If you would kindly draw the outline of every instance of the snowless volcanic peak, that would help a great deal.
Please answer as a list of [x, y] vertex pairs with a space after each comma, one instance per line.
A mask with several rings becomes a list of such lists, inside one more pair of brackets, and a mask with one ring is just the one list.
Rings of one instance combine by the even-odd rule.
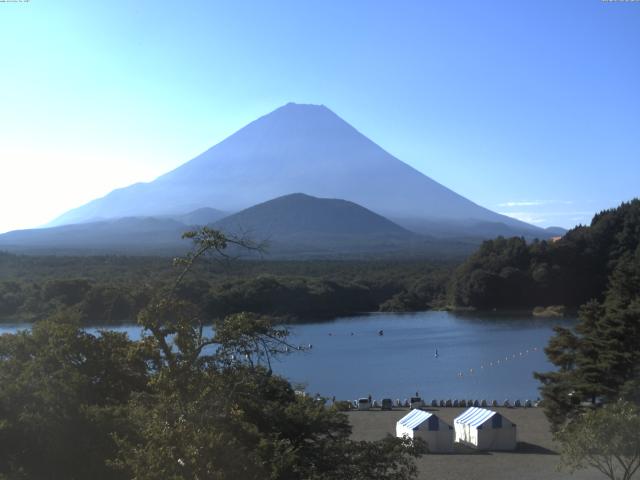
[[445, 187], [391, 155], [324, 106], [289, 103], [254, 121], [195, 158], [149, 183], [141, 183], [113, 191], [108, 195], [66, 213], [54, 221], [53, 225], [81, 222], [99, 219], [146, 215], [171, 215], [208, 207], [232, 213], [295, 191], [318, 197], [349, 200], [387, 217], [398, 219], [406, 218], [466, 222], [500, 222], [511, 226], [536, 228], [481, 207]]

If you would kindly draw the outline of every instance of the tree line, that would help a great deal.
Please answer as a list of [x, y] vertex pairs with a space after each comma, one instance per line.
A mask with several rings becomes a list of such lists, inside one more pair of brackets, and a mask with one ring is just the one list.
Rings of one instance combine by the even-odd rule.
[[449, 300], [453, 305], [483, 309], [504, 308], [529, 308], [537, 306], [560, 305], [576, 308], [592, 299], [603, 300], [611, 276], [620, 262], [625, 260], [636, 251], [640, 240], [640, 200], [636, 199], [613, 209], [604, 211], [594, 216], [590, 226], [577, 226], [556, 242], [536, 241], [528, 243], [522, 238], [499, 238], [487, 241], [455, 271], [449, 289]]
[[[444, 303], [447, 285], [453, 265], [447, 264], [438, 265], [427, 261], [415, 263], [359, 262], [273, 262], [237, 261], [231, 266], [206, 261], [194, 267], [193, 275], [180, 284], [180, 294], [197, 303], [213, 317], [222, 317], [232, 312], [245, 311], [277, 317], [286, 322], [314, 320], [381, 310], [424, 310]], [[82, 325], [109, 325], [135, 322], [137, 315], [146, 304], [154, 290], [170, 283], [175, 272], [155, 259], [120, 257], [99, 257], [77, 258], [77, 263], [67, 262], [57, 265], [59, 258], [41, 257], [23, 257], [5, 254], [0, 256], [0, 263], [5, 262], [4, 276], [0, 275], [0, 322], [34, 322], [48, 317], [60, 309], [72, 307], [77, 310]]]
[[[612, 270], [608, 278], [606, 290], [601, 300], [592, 299], [580, 308], [579, 320], [575, 328], [557, 328], [545, 351], [549, 359], [557, 368], [553, 371], [534, 374], [541, 383], [542, 405], [555, 433], [555, 438], [561, 442], [563, 462], [572, 470], [593, 467], [612, 480], [631, 480], [640, 469], [640, 350], [640, 245], [634, 249], [619, 249], [609, 265]], [[630, 230], [625, 230], [618, 240], [623, 239]]]
[[[460, 265], [451, 262], [437, 263], [432, 260], [396, 261], [235, 261], [232, 268], [225, 262], [206, 261], [194, 267], [193, 276], [181, 286], [183, 293], [200, 302], [212, 316], [222, 316], [234, 311], [248, 311], [280, 317], [288, 321], [304, 321], [374, 311], [419, 311], [433, 308], [528, 309], [538, 306], [563, 305], [575, 310], [591, 299], [603, 300], [610, 276], [622, 258], [637, 247], [640, 234], [640, 201], [634, 200], [614, 209], [596, 214], [590, 226], [577, 226], [557, 242], [541, 241], [526, 242], [523, 238], [499, 238], [484, 242], [478, 250]], [[163, 258], [107, 256], [87, 257], [33, 257], [0, 253], [0, 321], [36, 321], [54, 313], [58, 308], [77, 307], [84, 324], [110, 324], [132, 322], [155, 288], [170, 281], [174, 272]]]

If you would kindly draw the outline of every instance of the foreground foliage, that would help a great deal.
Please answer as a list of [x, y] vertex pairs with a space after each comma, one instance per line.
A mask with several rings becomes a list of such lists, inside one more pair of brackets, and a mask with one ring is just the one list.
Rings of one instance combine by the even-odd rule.
[[572, 471], [587, 467], [594, 467], [612, 480], [630, 480], [640, 467], [640, 345], [640, 202], [636, 201], [594, 219], [597, 228], [591, 234], [591, 242], [609, 235], [605, 248], [592, 250], [592, 254], [600, 257], [600, 266], [602, 275], [607, 271], [604, 299], [588, 301], [580, 310], [579, 321], [574, 329], [557, 327], [545, 351], [550, 361], [557, 367], [557, 371], [535, 374], [541, 383], [542, 404], [557, 439], [562, 445], [562, 463]]
[[[271, 373], [270, 361], [289, 347], [286, 329], [274, 326], [269, 318], [253, 313], [233, 313], [214, 323], [202, 305], [181, 293], [181, 287], [197, 255], [178, 262], [185, 268], [175, 283], [156, 290], [137, 318], [146, 335], [139, 341], [131, 341], [121, 334], [106, 331], [94, 337], [80, 329], [79, 312], [68, 310], [54, 318], [36, 324], [32, 330], [0, 337], [0, 474], [12, 479], [126, 479], [317, 479], [410, 479], [417, 473], [412, 458], [422, 453], [422, 446], [391, 437], [378, 442], [355, 442], [350, 439], [351, 428], [345, 415], [315, 400], [295, 394], [289, 382]], [[205, 228], [196, 235], [196, 252], [223, 250], [229, 240]], [[214, 333], [207, 337], [207, 327], [214, 325]]]
[[611, 480], [631, 480], [640, 468], [640, 408], [636, 405], [626, 402], [617, 402], [600, 409], [587, 412], [559, 432], [558, 437], [562, 444], [562, 463], [571, 471], [592, 467], [598, 470]]
[[116, 456], [118, 449], [111, 436], [114, 431], [126, 436], [134, 433], [126, 418], [126, 411], [131, 392], [145, 392], [148, 388], [149, 376], [147, 362], [151, 355], [144, 345], [131, 342], [122, 334], [108, 331], [97, 337], [81, 331], [74, 311], [35, 325], [32, 330], [0, 337], [0, 474], [5, 473], [10, 479], [81, 478], [128, 478], [124, 476], [113, 475], [105, 469], [105, 459]]
[[603, 303], [590, 302], [581, 309], [580, 320], [575, 329], [557, 328], [545, 352], [558, 371], [536, 374], [543, 384], [541, 391], [546, 414], [556, 429], [583, 412], [583, 403], [611, 402], [623, 397], [636, 402], [640, 399], [640, 245], [633, 254], [626, 254], [618, 263], [610, 278], [610, 285]]

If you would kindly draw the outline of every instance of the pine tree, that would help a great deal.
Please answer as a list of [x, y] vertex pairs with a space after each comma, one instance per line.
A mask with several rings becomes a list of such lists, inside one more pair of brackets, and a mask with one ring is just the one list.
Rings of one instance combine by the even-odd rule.
[[535, 375], [543, 384], [541, 389], [545, 411], [555, 430], [582, 413], [582, 403], [586, 401], [594, 404], [598, 398], [611, 402], [622, 396], [632, 399], [636, 398], [640, 389], [638, 378], [640, 370], [640, 247], [633, 253], [626, 253], [620, 257], [610, 279], [605, 300], [601, 303], [593, 301], [583, 306], [580, 312], [580, 321], [575, 330], [557, 329], [546, 350], [549, 360], [559, 368], [556, 372], [540, 373]]

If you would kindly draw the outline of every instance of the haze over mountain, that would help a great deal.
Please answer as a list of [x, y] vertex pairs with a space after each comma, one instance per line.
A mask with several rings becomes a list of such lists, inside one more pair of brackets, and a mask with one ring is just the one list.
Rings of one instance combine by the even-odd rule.
[[182, 233], [189, 229], [184, 223], [168, 218], [138, 217], [127, 217], [116, 219], [65, 225], [56, 227], [13, 231], [0, 235], [0, 249], [14, 252], [29, 253], [79, 253], [83, 254], [100, 253], [165, 254], [186, 250], [191, 244], [181, 239]]
[[544, 230], [551, 235], [556, 236], [562, 236], [566, 234], [568, 230], [562, 227], [554, 226], [549, 226], [551, 227], [546, 227]]
[[[257, 243], [266, 242], [267, 249], [263, 254], [271, 258], [308, 258], [365, 257], [369, 255], [438, 257], [463, 256], [471, 252], [478, 243], [466, 242], [444, 241], [416, 234], [369, 210], [352, 202], [338, 199], [321, 199], [302, 194], [291, 194], [256, 205], [212, 223], [210, 219], [217, 218], [222, 213], [212, 209], [201, 209], [174, 218], [134, 217], [73, 224], [47, 228], [15, 231], [0, 235], [0, 249], [19, 253], [58, 253], [79, 254], [118, 253], [142, 255], [172, 255], [184, 253], [192, 244], [181, 238], [182, 233], [199, 225], [207, 224], [228, 234], [245, 238]], [[231, 248], [231, 252], [247, 256], [247, 252], [237, 251]]]
[[401, 251], [412, 241], [418, 240], [419, 236], [401, 227], [387, 219], [352, 202], [338, 199], [322, 199], [302, 194], [291, 194], [256, 205], [216, 222], [213, 227], [229, 234], [267, 241], [270, 253], [313, 252], [317, 253], [324, 252], [344, 253], [357, 250], [369, 252], [382, 250], [393, 251]]
[[53, 221], [51, 226], [121, 217], [175, 215], [205, 207], [234, 212], [277, 197], [297, 192], [319, 197], [349, 200], [400, 223], [411, 222], [414, 226], [445, 225], [452, 224], [468, 226], [487, 222], [507, 226], [512, 233], [546, 236], [544, 230], [479, 206], [445, 187], [389, 154], [324, 106], [290, 103], [256, 120], [192, 160], [149, 183], [139, 183], [120, 189], [68, 212]]
[[191, 225], [195, 226], [212, 224], [228, 215], [224, 212], [208, 207], [203, 207], [184, 214], [170, 215], [166, 217], [187, 225]]
[[305, 194], [298, 193], [284, 196], [253, 206], [216, 222], [212, 227], [228, 234], [251, 239], [266, 240], [269, 255], [283, 256], [330, 257], [338, 255], [347, 256], [372, 254], [437, 256], [442, 255], [457, 255], [468, 253], [473, 247], [468, 243], [443, 242], [411, 232], [380, 215], [352, 202], [339, 199], [316, 198]]
[[372, 235], [382, 235], [403, 238], [415, 237], [414, 234], [383, 217], [352, 202], [339, 199], [322, 199], [299, 193], [284, 196], [256, 205], [224, 218], [213, 225], [217, 229], [231, 233], [251, 232], [259, 238], [278, 238], [296, 236], [339, 235], [367, 236]]

